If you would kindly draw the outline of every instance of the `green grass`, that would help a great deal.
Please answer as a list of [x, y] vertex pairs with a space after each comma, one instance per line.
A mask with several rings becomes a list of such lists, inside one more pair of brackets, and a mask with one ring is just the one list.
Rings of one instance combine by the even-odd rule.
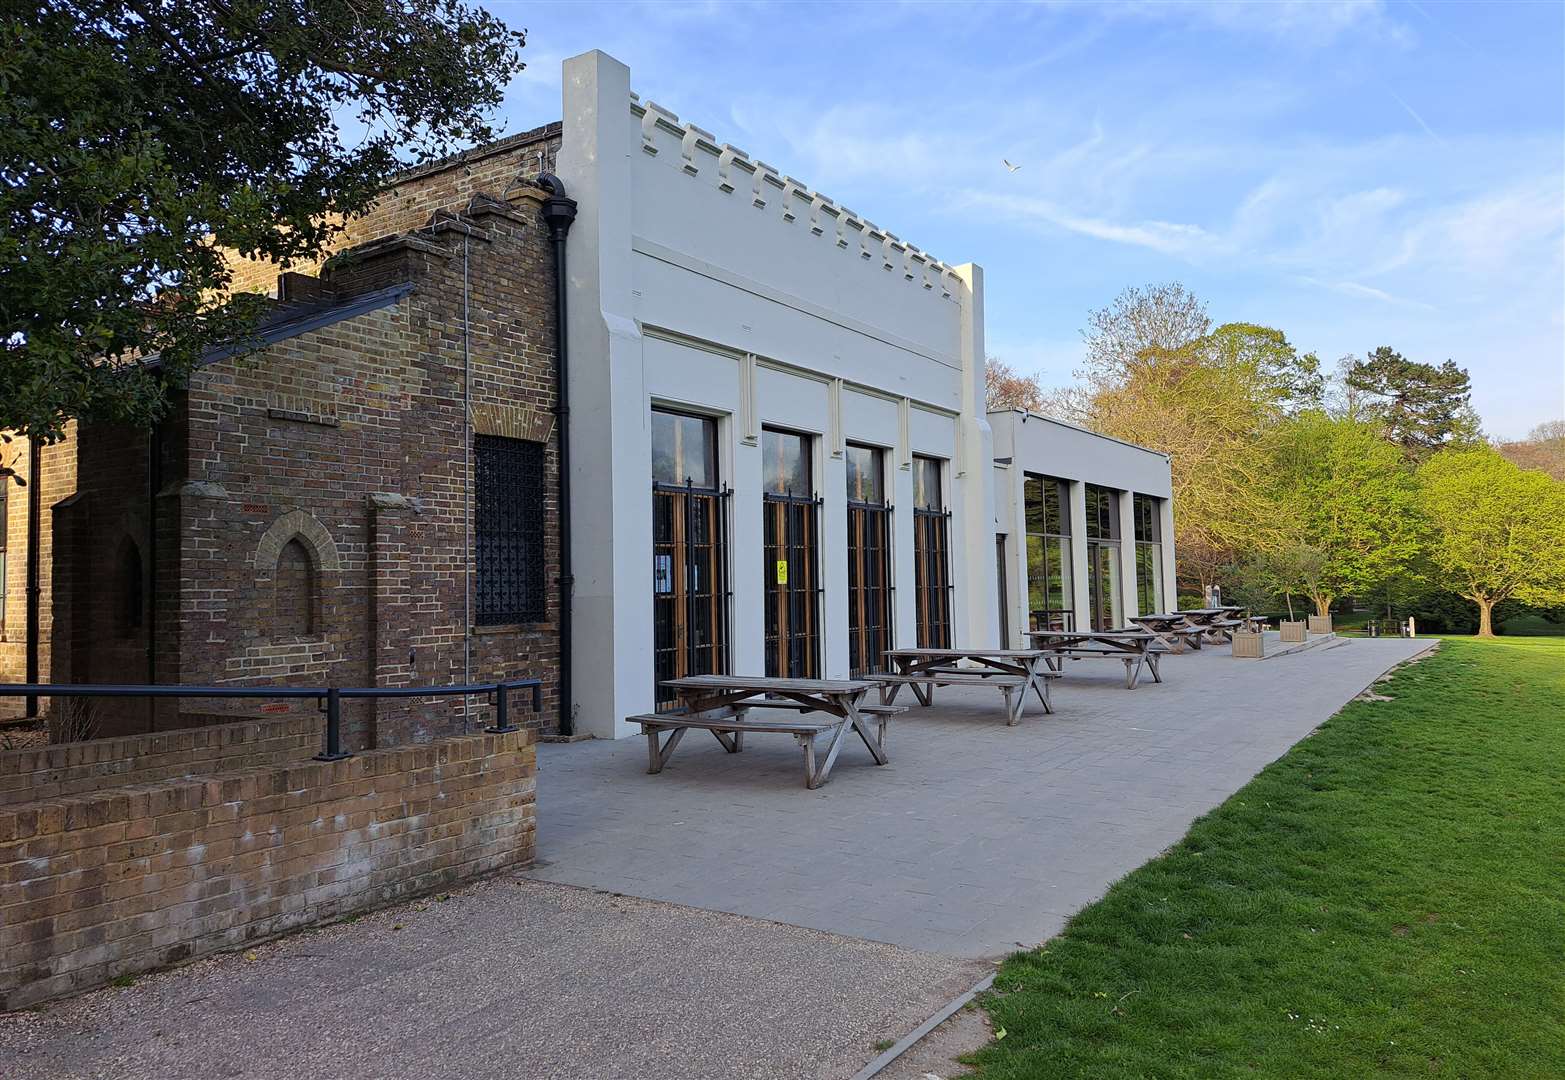
[[1375, 689], [1393, 701], [1352, 703], [1192, 829], [1177, 847], [1124, 878], [1045, 947], [1008, 959], [984, 1005], [1004, 1035], [970, 1061], [982, 1078], [1153, 1078], [1565, 1077], [1565, 642], [1541, 640], [1446, 640], [1435, 656], [1405, 667]]

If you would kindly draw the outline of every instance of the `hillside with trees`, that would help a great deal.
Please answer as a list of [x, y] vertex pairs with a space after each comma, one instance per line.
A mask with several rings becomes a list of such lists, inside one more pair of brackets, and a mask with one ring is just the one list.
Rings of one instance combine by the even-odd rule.
[[1524, 611], [1565, 624], [1565, 420], [1541, 425], [1525, 439], [1491, 446], [1470, 403], [1470, 375], [1453, 361], [1423, 362], [1384, 344], [1341, 360], [1328, 372], [1317, 355], [1302, 351], [1279, 329], [1246, 322], [1214, 324], [1204, 303], [1177, 282], [1128, 289], [1088, 317], [1083, 364], [1071, 386], [1047, 392], [1006, 364], [997, 388], [1028, 401], [1025, 407], [1172, 455], [1178, 571], [1183, 591], [1194, 593], [1214, 584], [1264, 611], [1291, 611], [1296, 603], [1321, 614], [1349, 602], [1400, 618], [1411, 615], [1431, 630], [1492, 632]]

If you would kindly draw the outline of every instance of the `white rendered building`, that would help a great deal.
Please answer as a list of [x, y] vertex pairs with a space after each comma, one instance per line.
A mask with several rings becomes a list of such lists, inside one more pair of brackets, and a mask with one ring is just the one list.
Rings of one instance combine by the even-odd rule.
[[1128, 613], [1174, 604], [1171, 497], [1167, 457], [1039, 417], [984, 411], [983, 272], [975, 264], [949, 265], [631, 91], [629, 68], [598, 51], [565, 61], [562, 141], [555, 170], [580, 208], [568, 238], [572, 553], [574, 578], [573, 693], [577, 730], [606, 738], [634, 733], [623, 717], [654, 708], [659, 679], [711, 670], [834, 678], [877, 670], [884, 648], [922, 644], [1021, 645], [1029, 625], [1120, 625]]

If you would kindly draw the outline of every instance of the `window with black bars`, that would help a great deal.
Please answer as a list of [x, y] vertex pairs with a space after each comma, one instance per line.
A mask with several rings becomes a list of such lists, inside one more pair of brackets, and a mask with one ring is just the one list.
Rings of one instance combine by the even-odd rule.
[[728, 628], [727, 493], [694, 487], [653, 484], [654, 658], [655, 694], [659, 709], [674, 704], [676, 698], [662, 686], [667, 680], [701, 674], [722, 674], [728, 672]]
[[542, 621], [547, 617], [547, 594], [545, 576], [544, 443], [490, 435], [477, 435], [474, 439], [474, 537], [476, 552], [474, 595], [476, 624], [488, 626]]
[[914, 546], [917, 643], [919, 648], [948, 648], [951, 644], [951, 578], [949, 566], [949, 511], [945, 510], [941, 482], [941, 463], [935, 459], [915, 456], [913, 464], [914, 480]]

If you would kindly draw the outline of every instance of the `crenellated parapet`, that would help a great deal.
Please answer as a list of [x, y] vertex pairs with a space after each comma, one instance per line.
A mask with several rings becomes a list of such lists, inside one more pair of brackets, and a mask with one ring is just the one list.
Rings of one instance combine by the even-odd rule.
[[639, 125], [641, 152], [672, 163], [693, 182], [707, 184], [722, 196], [747, 202], [753, 210], [803, 230], [877, 270], [898, 276], [910, 285], [949, 298], [959, 291], [961, 280], [950, 266], [855, 213], [797, 179], [731, 145], [718, 142], [715, 136], [693, 124], [683, 123], [675, 113], [631, 93], [630, 108]]

